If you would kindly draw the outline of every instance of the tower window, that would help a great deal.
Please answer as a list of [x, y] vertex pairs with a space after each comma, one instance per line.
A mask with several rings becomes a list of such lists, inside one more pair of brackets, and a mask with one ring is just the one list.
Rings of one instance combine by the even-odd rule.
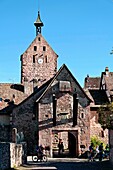
[[35, 55], [33, 55], [33, 63], [35, 63]]
[[45, 56], [45, 63], [47, 63], [47, 56]]
[[81, 113], [81, 118], [84, 118], [84, 113]]
[[34, 51], [37, 51], [37, 46], [34, 46]]
[[38, 41], [41, 41], [40, 37], [38, 37]]
[[46, 46], [43, 46], [43, 51], [46, 51]]

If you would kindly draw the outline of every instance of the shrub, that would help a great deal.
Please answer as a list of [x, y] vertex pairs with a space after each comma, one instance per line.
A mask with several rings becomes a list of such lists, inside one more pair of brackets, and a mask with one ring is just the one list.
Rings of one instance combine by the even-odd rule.
[[92, 142], [95, 150], [96, 146], [98, 146], [102, 143], [104, 143], [96, 136], [92, 136], [91, 139], [91, 144]]

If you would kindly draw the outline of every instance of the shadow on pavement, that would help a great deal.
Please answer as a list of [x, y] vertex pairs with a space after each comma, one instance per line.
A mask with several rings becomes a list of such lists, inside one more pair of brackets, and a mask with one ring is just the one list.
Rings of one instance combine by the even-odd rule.
[[47, 169], [56, 170], [54, 169], [61, 170], [113, 170], [113, 166], [110, 164], [109, 160], [105, 160], [101, 162], [97, 161], [93, 162], [88, 162], [85, 160], [86, 161], [79, 160], [75, 161], [77, 160], [70, 161], [69, 159], [69, 161], [61, 160], [60, 161], [52, 160], [53, 161], [44, 162], [40, 162], [36, 163], [30, 162], [30, 163], [19, 168], [21, 170], [25, 170], [29, 169], [33, 170], [37, 169], [37, 170], [41, 169], [39, 170], [49, 170]]
[[101, 162], [57, 162], [51, 163], [51, 166], [55, 167], [59, 170], [73, 170], [71, 169], [76, 170], [113, 170], [113, 165], [112, 167], [109, 161], [103, 161]]

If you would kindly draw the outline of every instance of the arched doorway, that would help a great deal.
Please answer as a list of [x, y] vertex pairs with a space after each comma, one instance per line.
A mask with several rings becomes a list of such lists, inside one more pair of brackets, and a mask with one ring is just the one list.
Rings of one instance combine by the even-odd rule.
[[69, 132], [68, 133], [68, 141], [69, 155], [71, 157], [76, 157], [77, 155], [77, 142], [76, 138], [73, 133]]
[[[64, 130], [62, 131], [58, 130], [54, 130], [56, 131], [52, 131], [52, 149], [53, 157], [77, 157], [78, 155], [78, 131], [74, 130], [76, 131], [72, 131]], [[59, 139], [62, 139], [64, 147], [64, 151], [60, 156], [58, 153], [58, 145]]]

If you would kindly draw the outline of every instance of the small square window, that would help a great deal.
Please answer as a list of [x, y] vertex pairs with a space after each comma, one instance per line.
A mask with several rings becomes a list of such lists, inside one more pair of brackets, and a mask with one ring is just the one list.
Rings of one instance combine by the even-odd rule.
[[43, 51], [46, 51], [46, 46], [43, 46]]
[[34, 51], [37, 51], [37, 46], [34, 46]]
[[59, 81], [59, 90], [63, 92], [66, 92], [71, 90], [71, 86], [69, 81]]
[[84, 113], [81, 113], [81, 118], [84, 118]]

